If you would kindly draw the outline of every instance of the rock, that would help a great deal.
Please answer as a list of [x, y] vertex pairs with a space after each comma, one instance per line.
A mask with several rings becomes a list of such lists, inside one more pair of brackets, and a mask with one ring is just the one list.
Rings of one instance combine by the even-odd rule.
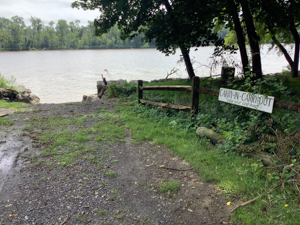
[[138, 80], [132, 80], [128, 83], [133, 84], [138, 84]]
[[29, 96], [23, 95], [18, 95], [18, 98], [14, 101], [17, 102], [31, 103], [31, 100]]
[[30, 95], [24, 94], [25, 95], [21, 94], [23, 95], [18, 95], [18, 98], [14, 101], [17, 102], [22, 102], [32, 104], [38, 104], [40, 102], [40, 98], [33, 94]]
[[31, 90], [26, 88], [24, 87], [26, 86], [20, 85], [19, 85], [15, 87], [22, 95], [26, 95], [27, 96], [31, 94]]
[[256, 159], [261, 159], [261, 162], [266, 166], [272, 166], [274, 165], [273, 161], [274, 163], [275, 158], [274, 156], [268, 153], [264, 152], [249, 152], [251, 153], [246, 153], [246, 156], [252, 157]]
[[3, 99], [12, 102], [22, 102], [32, 104], [37, 104], [40, 102], [40, 98], [33, 94], [31, 94], [31, 91], [23, 86], [19, 86], [21, 90], [21, 94], [14, 90], [4, 88], [0, 88], [0, 99]]
[[36, 104], [40, 103], [40, 98], [37, 96], [33, 94], [30, 95], [31, 100], [31, 104]]
[[107, 82], [109, 87], [110, 84], [116, 84], [118, 86], [122, 86], [126, 81], [127, 80], [120, 79], [118, 80], [112, 80]]
[[102, 81], [97, 81], [97, 87], [100, 86], [105, 86], [105, 83]]
[[106, 87], [105, 82], [101, 81], [97, 81], [97, 92], [98, 98], [99, 98], [101, 99], [103, 95], [104, 95], [106, 90], [107, 90], [107, 85]]
[[92, 94], [88, 95], [83, 95], [83, 99], [82, 102], [93, 102], [100, 101], [100, 99], [97, 94]]
[[17, 91], [5, 88], [0, 88], [0, 100], [2, 99], [10, 101], [12, 101], [16, 99], [17, 99], [17, 98], [19, 94]]
[[198, 127], [196, 131], [196, 133], [198, 136], [210, 139], [214, 144], [221, 143], [221, 144], [224, 143], [225, 139], [225, 137], [221, 134], [217, 133], [212, 130], [205, 127]]

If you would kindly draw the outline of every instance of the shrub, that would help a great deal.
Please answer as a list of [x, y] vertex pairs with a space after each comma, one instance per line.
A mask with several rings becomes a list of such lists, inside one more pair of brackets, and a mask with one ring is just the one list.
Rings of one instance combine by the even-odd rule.
[[119, 85], [115, 83], [111, 83], [109, 86], [108, 92], [108, 96], [109, 98], [116, 97], [126, 97], [131, 95], [137, 91], [137, 85], [135, 84], [131, 84], [125, 81], [122, 85]]
[[0, 88], [3, 88], [14, 89], [14, 84], [15, 86], [16, 79], [12, 76], [9, 78], [4, 77], [0, 72]]

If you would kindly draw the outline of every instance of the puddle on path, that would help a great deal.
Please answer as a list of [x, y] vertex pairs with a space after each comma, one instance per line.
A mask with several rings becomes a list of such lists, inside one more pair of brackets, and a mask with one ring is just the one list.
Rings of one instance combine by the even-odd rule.
[[29, 149], [31, 149], [31, 141], [24, 137], [20, 137], [20, 131], [13, 131], [5, 133], [6, 132], [0, 132], [0, 194], [4, 189], [7, 182], [7, 181], [16, 176], [18, 171], [21, 167], [23, 163], [22, 164], [22, 160], [18, 160], [18, 156], [22, 153]]
[[7, 155], [1, 156], [0, 154], [0, 172], [5, 173], [7, 173], [12, 167], [14, 162], [15, 156], [15, 154], [11, 155]]

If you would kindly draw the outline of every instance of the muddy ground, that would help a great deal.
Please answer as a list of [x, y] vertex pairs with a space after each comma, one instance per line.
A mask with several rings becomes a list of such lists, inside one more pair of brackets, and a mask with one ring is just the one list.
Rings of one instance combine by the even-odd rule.
[[[230, 224], [230, 214], [231, 206], [226, 206], [226, 199], [218, 193], [213, 183], [207, 183], [202, 180], [200, 175], [193, 171], [192, 167], [182, 159], [172, 154], [171, 150], [161, 145], [148, 142], [136, 144], [131, 135], [130, 130], [124, 127], [126, 131], [125, 141], [106, 143], [99, 145], [89, 143], [96, 149], [92, 153], [98, 157], [102, 156], [104, 164], [100, 167], [98, 163], [83, 158], [70, 166], [60, 166], [49, 157], [40, 162], [38, 158], [44, 158], [40, 154], [44, 146], [39, 143], [39, 132], [25, 129], [34, 121], [47, 117], [63, 116], [65, 118], [75, 117], [79, 115], [86, 115], [89, 119], [84, 126], [75, 129], [82, 129], [91, 126], [97, 122], [98, 117], [92, 116], [100, 112], [101, 106], [112, 113], [115, 108], [113, 104], [116, 100], [112, 99], [100, 102], [71, 104], [43, 104], [28, 106], [28, 111], [21, 113], [15, 113], [9, 112], [9, 120], [13, 121], [13, 125], [1, 125], [0, 132], [0, 224], [125, 224], [171, 224]], [[175, 181], [180, 185], [177, 193], [169, 192], [161, 193], [160, 188], [165, 182]]]

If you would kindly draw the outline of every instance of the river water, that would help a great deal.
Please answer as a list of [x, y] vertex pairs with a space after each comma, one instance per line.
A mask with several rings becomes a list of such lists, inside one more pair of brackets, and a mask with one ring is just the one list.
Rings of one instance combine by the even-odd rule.
[[[13, 76], [16, 80], [16, 84], [21, 84], [30, 89], [35, 94], [41, 98], [41, 103], [53, 103], [74, 102], [81, 101], [84, 94], [93, 94], [97, 93], [96, 84], [98, 80], [102, 80], [101, 73], [108, 80], [113, 80], [124, 79], [128, 81], [141, 79], [147, 81], [164, 78], [174, 67], [178, 69], [177, 74], [173, 74], [170, 78], [186, 78], [187, 74], [183, 63], [177, 64], [180, 57], [179, 51], [174, 55], [166, 56], [162, 53], [154, 49], [119, 49], [115, 50], [72, 50], [40, 51], [12, 52], [0, 52], [0, 72], [3, 76], [8, 77]], [[208, 67], [212, 62], [211, 56], [213, 52], [213, 47], [205, 47], [197, 49], [199, 51], [191, 51], [191, 58], [195, 60], [196, 75], [201, 77], [210, 75], [210, 70]], [[263, 73], [271, 73], [280, 72], [288, 65], [283, 56], [278, 56], [274, 51], [268, 52], [268, 46], [264, 46], [262, 50]], [[235, 54], [230, 61], [240, 62], [239, 55]], [[211, 74], [220, 74], [220, 66]]]

